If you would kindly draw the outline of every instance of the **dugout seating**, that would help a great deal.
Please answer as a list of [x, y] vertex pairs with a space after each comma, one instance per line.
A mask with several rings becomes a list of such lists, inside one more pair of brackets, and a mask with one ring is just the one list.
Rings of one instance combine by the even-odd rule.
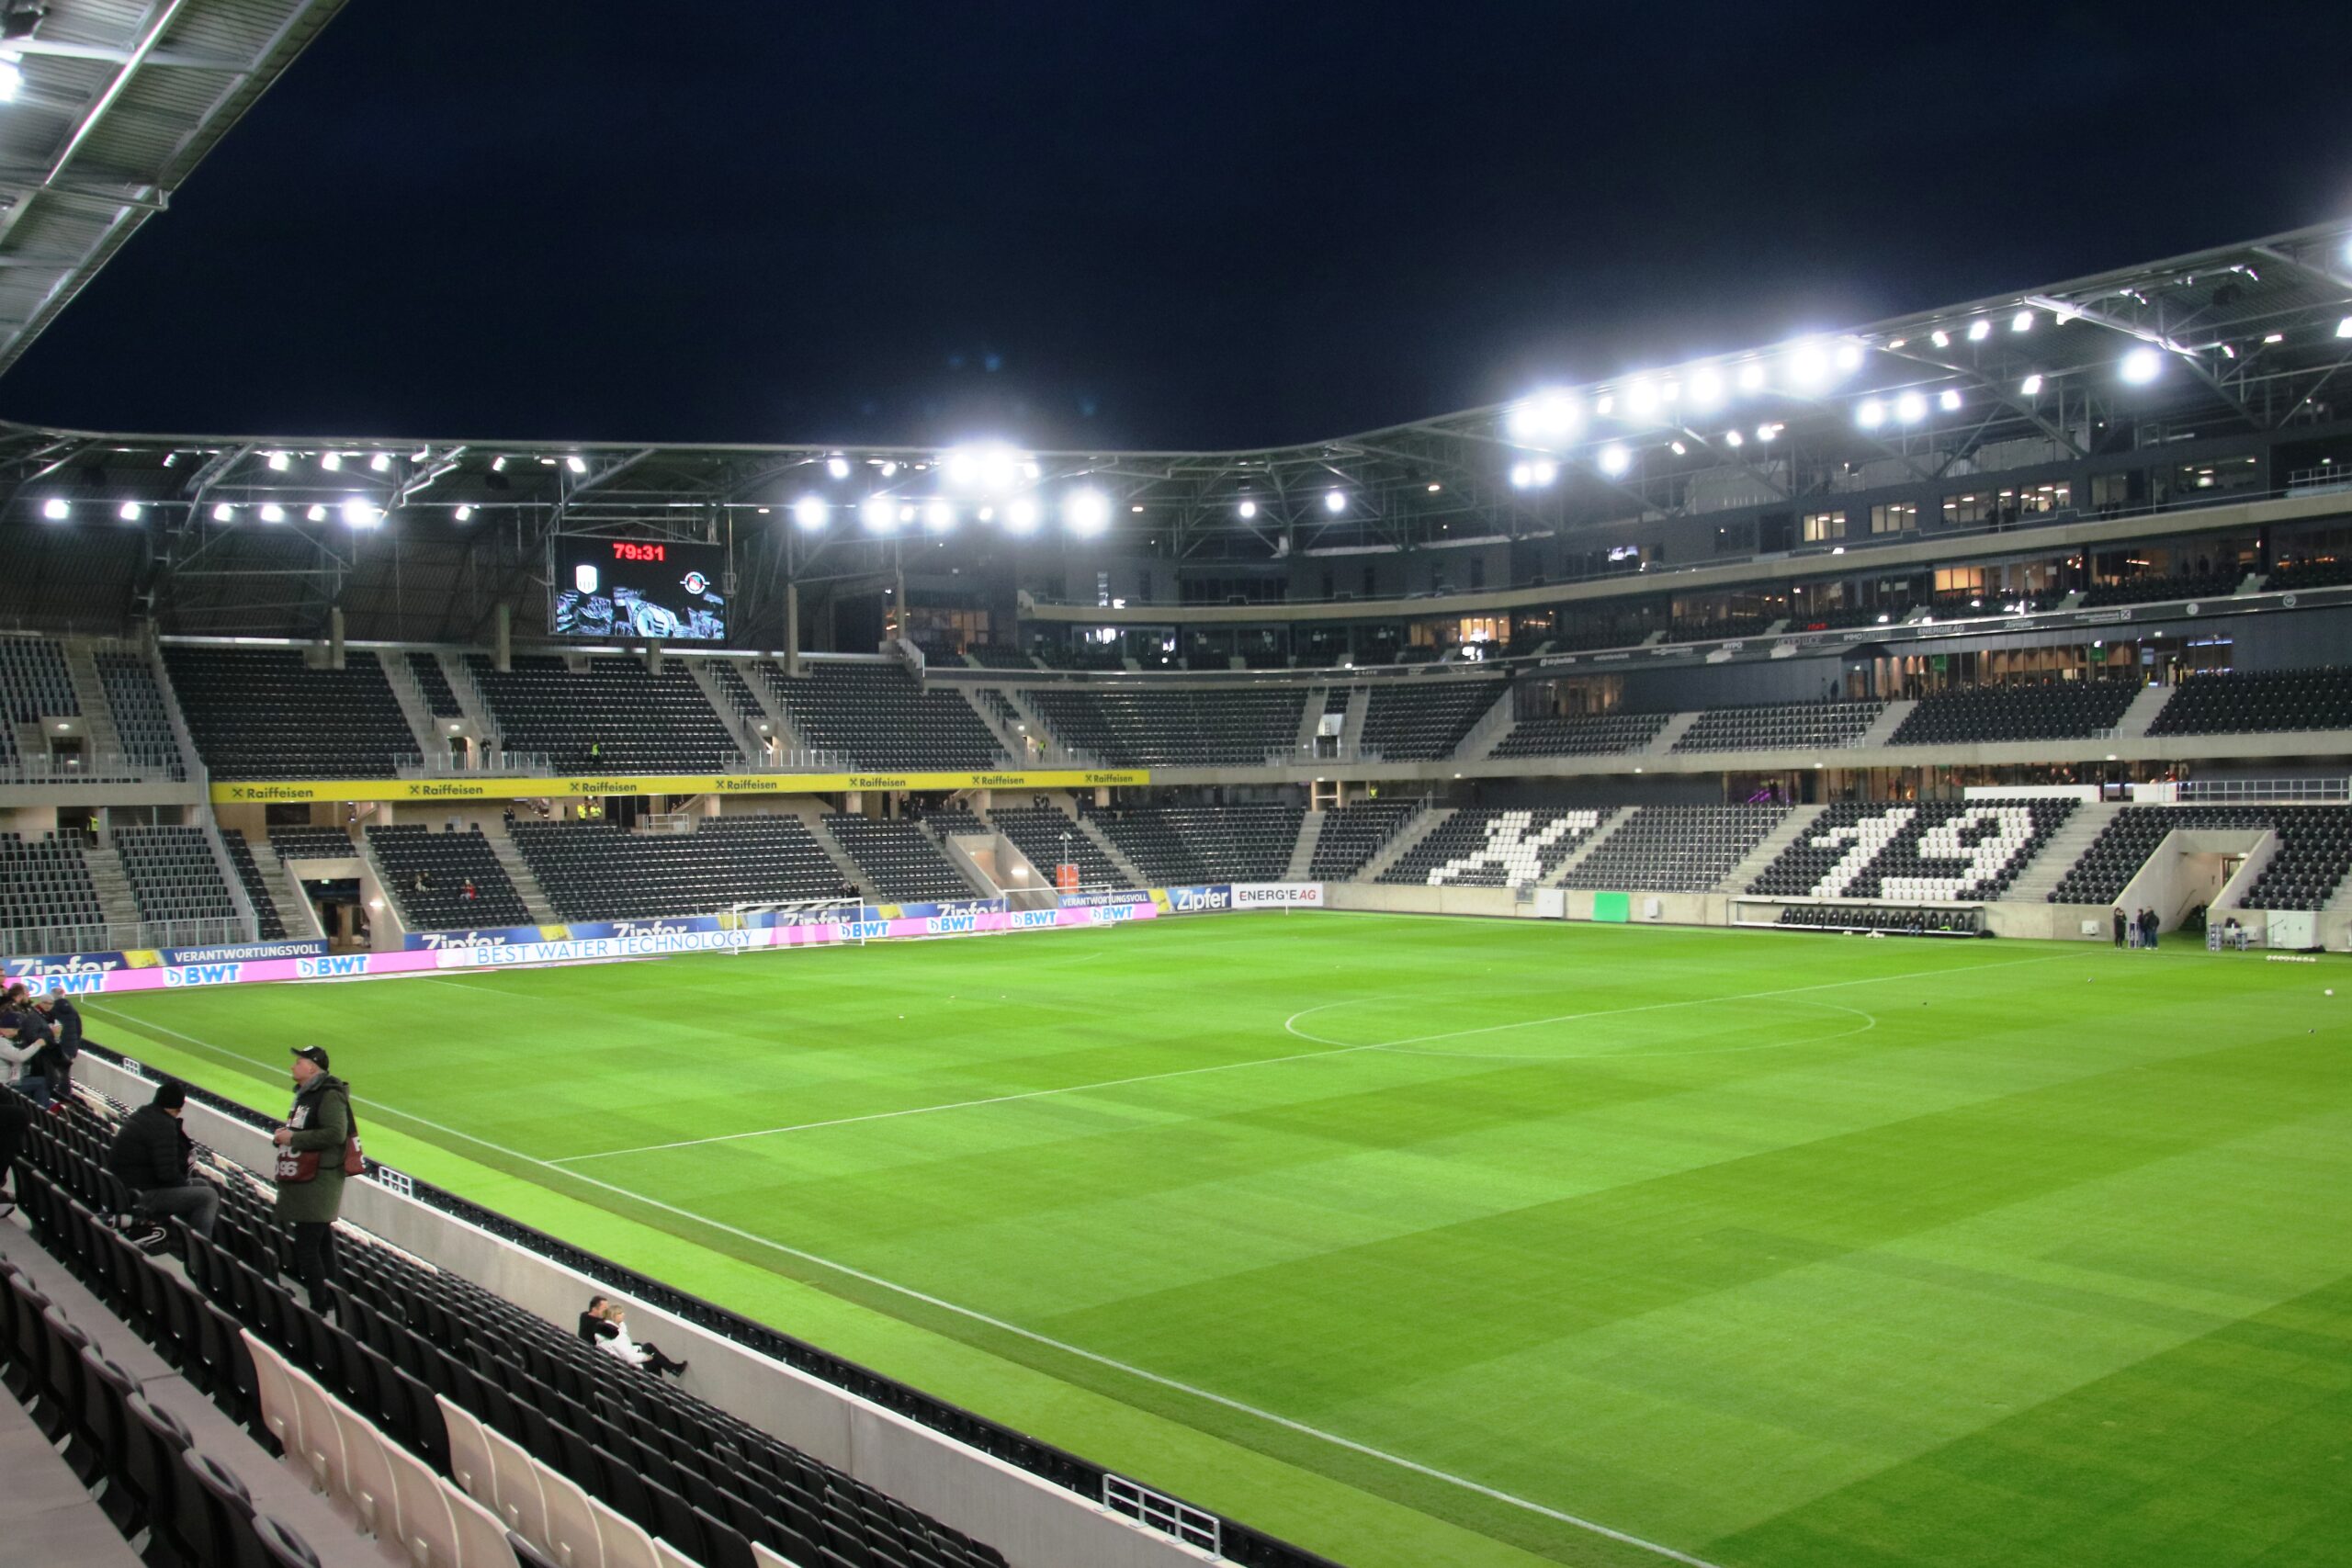
[[2026, 741], [2091, 737], [2113, 729], [2142, 689], [2136, 680], [2101, 680], [1948, 689], [1923, 696], [1890, 737], [1890, 745], [1962, 745], [2002, 741]]
[[1297, 689], [1184, 689], [1105, 692], [1042, 688], [1027, 693], [1029, 703], [1064, 744], [1106, 766], [1148, 768], [1223, 765], [1262, 765], [1271, 753], [1291, 753], [1296, 746], [1306, 695]]
[[220, 835], [232, 863], [256, 915], [259, 940], [277, 941], [285, 939], [288, 934], [266, 886], [249, 843], [242, 830], [222, 828]]
[[[186, 1274], [140, 1253], [107, 1220], [127, 1196], [101, 1165], [115, 1123], [80, 1094], [64, 1116], [38, 1119], [19, 1180], [36, 1236], [222, 1411], [412, 1560], [466, 1568], [528, 1562], [743, 1568], [782, 1560], [830, 1568], [1005, 1568], [1002, 1555], [645, 1371], [625, 1364], [466, 1279], [411, 1258], [345, 1224], [338, 1229], [331, 1313], [314, 1313], [280, 1277], [279, 1237], [260, 1182], [237, 1170], [199, 1169], [225, 1199], [210, 1241], [173, 1225]], [[100, 1371], [96, 1388], [51, 1309], [28, 1318], [23, 1276], [0, 1279], [0, 1367], [76, 1463], [103, 1463], [118, 1432], [127, 1490], [117, 1504], [156, 1534], [149, 1568], [316, 1564], [317, 1554], [243, 1555], [233, 1516], [173, 1480], [112, 1400], [121, 1385]]]
[[2152, 575], [2096, 586], [2084, 592], [2077, 607], [2087, 609], [2154, 602], [2185, 601], [2226, 597], [2234, 594], [2246, 574], [2240, 569], [2231, 568], [2209, 572], [2168, 576]]
[[71, 718], [82, 714], [61, 645], [45, 637], [0, 637], [0, 720], [19, 724], [43, 718]]
[[2070, 798], [1996, 802], [1841, 803], [1829, 807], [1750, 884], [1750, 895], [1782, 897], [1877, 899], [1901, 903], [1997, 900], [2080, 804]]
[[469, 655], [469, 670], [510, 750], [547, 753], [557, 773], [717, 773], [735, 769], [746, 761], [741, 749], [690, 673], [676, 660], [667, 660], [657, 676], [633, 657], [592, 658], [585, 672], [574, 673], [560, 657], [515, 657], [509, 673], [498, 672], [485, 655]]
[[516, 823], [509, 834], [558, 914], [566, 920], [639, 919], [717, 913], [739, 903], [770, 903], [837, 898], [844, 892], [842, 872], [801, 822], [787, 815], [708, 818], [687, 834], [631, 834], [611, 824]]
[[1783, 908], [1772, 923], [1782, 928], [1917, 936], [1973, 936], [1982, 929], [1980, 913], [1973, 909], [1842, 904], [1794, 905]]
[[1508, 686], [1496, 681], [1410, 681], [1372, 688], [1360, 740], [1363, 750], [1388, 761], [1439, 759], [1450, 756], [1497, 700], [1508, 693]]
[[[487, 839], [477, 827], [462, 832], [437, 832], [421, 824], [369, 825], [367, 841], [380, 871], [385, 890], [393, 900], [404, 923], [411, 931], [443, 931], [487, 927], [529, 926], [536, 923]], [[469, 899], [464, 890], [469, 882], [475, 893]]]
[[299, 650], [169, 644], [163, 650], [167, 671], [198, 751], [213, 777], [243, 780], [393, 777], [399, 760], [416, 754], [418, 744], [377, 659], [354, 659], [345, 670], [311, 668]]
[[184, 760], [170, 723], [167, 708], [148, 660], [133, 654], [100, 650], [93, 659], [125, 758], [139, 766], [179, 781], [186, 776]]
[[356, 858], [359, 852], [347, 833], [338, 827], [272, 827], [268, 832], [269, 847], [283, 860], [332, 860]]
[[1656, 806], [1640, 807], [1582, 858], [1563, 880], [1562, 886], [1631, 891], [1706, 892], [1713, 889], [1786, 818], [1785, 807], [1744, 806]]
[[1376, 801], [1358, 804], [1326, 812], [1308, 871], [1309, 879], [1323, 881], [1351, 881], [1419, 808], [1419, 803], [1407, 801]]
[[[28, 839], [12, 832], [0, 834], [0, 928], [48, 933], [43, 944], [63, 950], [107, 949], [105, 912], [87, 870], [81, 841], [49, 834]], [[16, 941], [28, 943], [36, 940], [29, 934]]]
[[405, 654], [406, 666], [422, 694], [428, 715], [435, 718], [457, 719], [464, 717], [464, 710], [437, 658], [430, 652], [410, 651]]
[[958, 691], [947, 688], [923, 689], [903, 667], [890, 662], [808, 662], [799, 679], [788, 679], [778, 666], [763, 661], [757, 672], [808, 747], [842, 753], [853, 768], [902, 771], [986, 771], [1005, 767], [1009, 761], [998, 740]]
[[989, 810], [989, 821], [1030, 861], [1048, 886], [1054, 881], [1057, 866], [1066, 861], [1078, 866], [1081, 886], [1088, 888], [1122, 888], [1131, 886], [1130, 880], [1067, 813], [1052, 806], [1016, 807], [997, 807]]
[[1556, 868], [1600, 822], [1600, 813], [1591, 810], [1462, 808], [1406, 853], [1377, 879], [1382, 884], [1521, 887], [1537, 884]]
[[2314, 910], [2324, 908], [2352, 869], [2352, 807], [2335, 806], [2128, 807], [2119, 812], [2049, 894], [2049, 902], [2111, 906], [2170, 831], [2177, 829], [2267, 829], [2278, 833], [2281, 846], [2241, 901], [2246, 908]]
[[1304, 818], [1303, 807], [1270, 804], [1221, 807], [1141, 807], [1080, 809], [1152, 884], [1162, 885], [1279, 880], [1287, 869]]
[[864, 889], [876, 900], [890, 902], [929, 902], [968, 899], [983, 896], [945, 856], [934, 841], [911, 822], [886, 820], [848, 814], [824, 816], [820, 824], [858, 866]]
[[2314, 669], [2202, 673], [2188, 676], [2176, 688], [2149, 726], [2150, 736], [2352, 728], [2352, 669], [2330, 667]]
[[237, 907], [201, 829], [183, 825], [117, 828], [111, 837], [143, 921], [237, 919]]
[[1613, 713], [1584, 716], [1541, 715], [1520, 718], [1493, 751], [1495, 757], [1605, 754], [1637, 750], [1648, 746], [1666, 724], [1670, 715]]
[[1831, 701], [1822, 703], [1709, 709], [1702, 712], [1671, 748], [1676, 752], [1757, 750], [1814, 750], [1855, 746], [1883, 710], [1883, 703]]

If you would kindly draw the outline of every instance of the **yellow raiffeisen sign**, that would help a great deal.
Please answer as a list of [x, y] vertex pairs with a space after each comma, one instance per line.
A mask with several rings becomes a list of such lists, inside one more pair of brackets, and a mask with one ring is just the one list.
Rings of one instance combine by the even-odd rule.
[[212, 783], [209, 796], [215, 805], [260, 803], [485, 801], [561, 796], [826, 794], [872, 790], [956, 791], [977, 789], [1040, 790], [1141, 785], [1149, 783], [1149, 770], [1065, 770], [944, 773], [752, 773], [717, 775], [616, 775], [548, 777], [458, 777], [405, 780], [352, 780]]

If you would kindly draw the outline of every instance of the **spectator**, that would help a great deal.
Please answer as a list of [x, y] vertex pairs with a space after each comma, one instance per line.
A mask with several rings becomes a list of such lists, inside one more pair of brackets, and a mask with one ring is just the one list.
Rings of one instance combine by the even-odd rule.
[[600, 1319], [603, 1328], [598, 1339], [599, 1347], [627, 1363], [662, 1373], [682, 1376], [690, 1363], [668, 1359], [654, 1345], [633, 1341], [626, 1325], [625, 1309], [619, 1303], [599, 1297], [603, 1308]]
[[32, 1006], [46, 1025], [51, 1037], [32, 1065], [45, 1073], [51, 1100], [62, 1105], [70, 1099], [72, 1069], [83, 1039], [83, 1025], [76, 1006], [62, 992], [51, 992], [34, 999]]
[[6, 1068], [7, 1087], [42, 1109], [49, 1109], [55, 1103], [49, 1092], [45, 1064], [36, 1067], [35, 1063], [41, 1058], [48, 1037], [47, 1024], [24, 1000], [0, 1002], [0, 1068]]
[[601, 1346], [603, 1342], [616, 1337], [619, 1331], [604, 1318], [609, 1303], [607, 1296], [596, 1295], [579, 1317], [577, 1334], [582, 1340], [593, 1346]]
[[[7, 1177], [13, 1181], [12, 1174], [22, 1153], [26, 1135], [31, 1122], [31, 1111], [19, 1096], [10, 1093], [0, 1093], [0, 1177]], [[0, 1203], [0, 1219], [14, 1213], [15, 1203], [10, 1201]]]
[[292, 1232], [295, 1271], [306, 1285], [313, 1311], [327, 1313], [332, 1305], [326, 1288], [333, 1267], [333, 1227], [338, 1213], [348, 1162], [358, 1151], [348, 1086], [329, 1072], [329, 1055], [322, 1047], [296, 1048], [292, 1067], [296, 1094], [287, 1124], [275, 1131], [273, 1141], [278, 1147], [277, 1215]]
[[163, 1251], [170, 1235], [163, 1220], [182, 1218], [195, 1234], [209, 1239], [218, 1215], [221, 1194], [211, 1183], [194, 1179], [189, 1166], [195, 1145], [181, 1122], [187, 1093], [181, 1084], [167, 1079], [157, 1088], [149, 1104], [132, 1112], [122, 1123], [107, 1156], [107, 1168], [134, 1193], [133, 1212], [146, 1225], [130, 1238], [150, 1254]]
[[461, 898], [469, 903], [477, 899], [477, 888], [472, 879], [469, 876], [463, 881], [461, 888]]
[[2119, 950], [2127, 946], [2127, 917], [2120, 906], [2114, 908], [2112, 918], [2113, 943]]

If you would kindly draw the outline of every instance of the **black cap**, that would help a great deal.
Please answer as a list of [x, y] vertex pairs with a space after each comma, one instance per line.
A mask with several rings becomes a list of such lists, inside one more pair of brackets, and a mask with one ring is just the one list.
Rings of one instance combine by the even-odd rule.
[[165, 1080], [156, 1089], [151, 1103], [166, 1111], [176, 1111], [185, 1107], [186, 1094], [184, 1086], [176, 1081]]
[[294, 1048], [290, 1054], [297, 1057], [309, 1060], [323, 1071], [328, 1069], [330, 1065], [328, 1054], [324, 1048], [316, 1046]]

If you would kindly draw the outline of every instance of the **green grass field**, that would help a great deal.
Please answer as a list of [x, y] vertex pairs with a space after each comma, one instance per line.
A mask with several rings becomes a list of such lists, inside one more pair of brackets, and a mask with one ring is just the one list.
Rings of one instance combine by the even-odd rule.
[[1091, 932], [400, 981], [161, 994], [90, 1008], [93, 1034], [280, 1115], [288, 1046], [330, 1044], [379, 1156], [1132, 1474], [1361, 1567], [1661, 1562], [1646, 1542], [1722, 1568], [2321, 1564], [2352, 1562], [2352, 1001], [2340, 961], [2285, 965], [2245, 955], [1336, 915], [1184, 919]]

